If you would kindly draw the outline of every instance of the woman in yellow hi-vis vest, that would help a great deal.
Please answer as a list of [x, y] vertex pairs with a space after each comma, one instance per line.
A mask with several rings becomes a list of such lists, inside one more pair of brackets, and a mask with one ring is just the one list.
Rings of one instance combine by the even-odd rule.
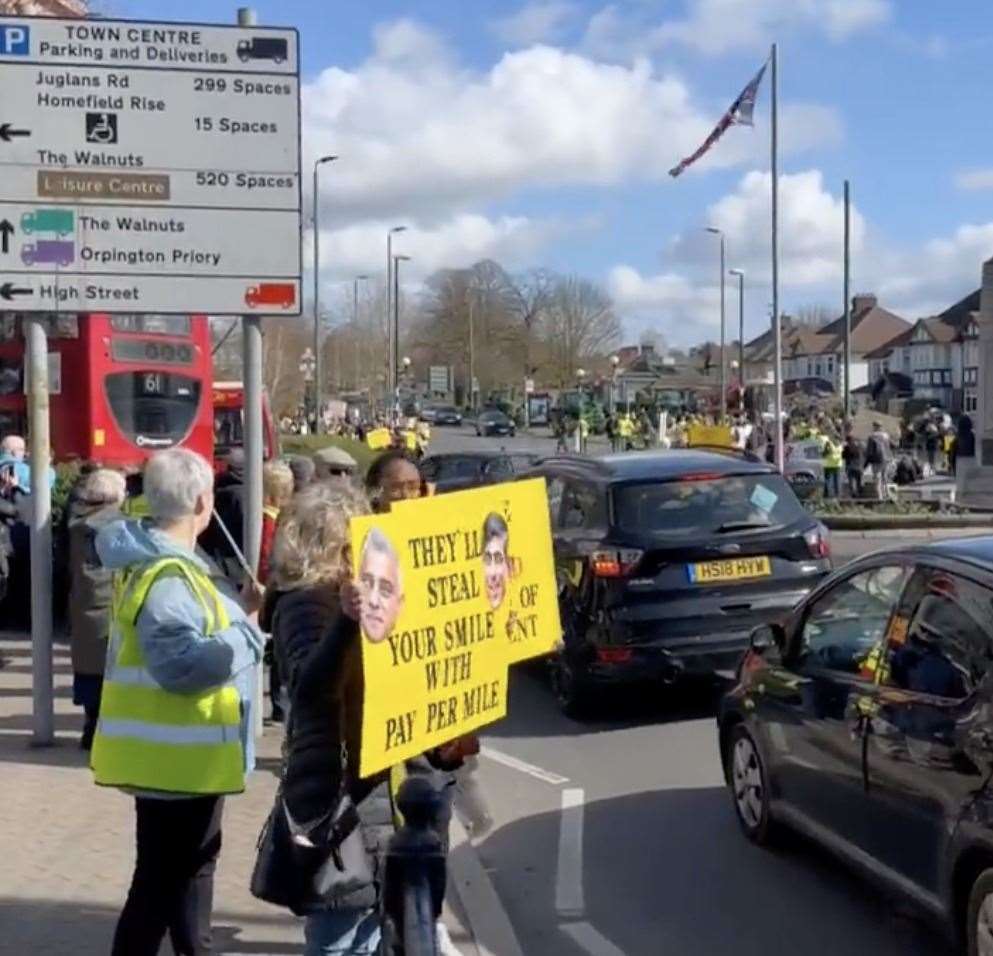
[[182, 448], [158, 452], [145, 467], [144, 491], [151, 517], [143, 521], [125, 520], [109, 524], [98, 534], [95, 547], [103, 565], [114, 572], [110, 640], [99, 717], [90, 761], [97, 784], [118, 787], [135, 796], [137, 821], [137, 860], [130, 890], [115, 933], [112, 956], [156, 956], [167, 930], [176, 954], [209, 953], [213, 874], [219, 849], [223, 795], [241, 792], [254, 761], [252, 728], [257, 666], [262, 653], [262, 638], [238, 604], [218, 591], [204, 562], [195, 554], [196, 540], [209, 521], [213, 505], [213, 472], [203, 457]]

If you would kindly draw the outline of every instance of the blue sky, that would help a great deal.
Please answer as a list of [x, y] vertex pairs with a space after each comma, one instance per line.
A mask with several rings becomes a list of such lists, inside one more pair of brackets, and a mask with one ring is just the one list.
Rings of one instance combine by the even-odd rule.
[[[541, 266], [588, 275], [610, 288], [630, 339], [651, 328], [680, 345], [714, 334], [717, 295], [715, 246], [701, 228], [714, 223], [727, 232], [731, 262], [747, 269], [748, 331], [760, 331], [768, 309], [768, 81], [762, 86], [754, 129], [733, 128], [705, 161], [674, 182], [664, 172], [700, 141], [763, 61], [772, 37], [780, 43], [784, 309], [819, 304], [840, 308], [841, 180], [851, 178], [855, 208], [854, 290], [877, 291], [883, 303], [909, 318], [938, 310], [978, 284], [982, 259], [993, 255], [993, 165], [987, 79], [993, 32], [984, 0], [723, 0], [544, 0], [530, 5], [502, 2], [257, 0], [259, 22], [300, 28], [304, 71], [305, 156], [332, 150], [342, 158], [326, 175], [322, 209], [322, 272], [332, 284], [381, 267], [384, 227], [404, 222], [413, 282], [435, 268], [492, 256], [515, 270]], [[98, 8], [110, 16], [231, 22], [237, 4], [205, 0], [191, 6], [168, 0], [102, 0]]]

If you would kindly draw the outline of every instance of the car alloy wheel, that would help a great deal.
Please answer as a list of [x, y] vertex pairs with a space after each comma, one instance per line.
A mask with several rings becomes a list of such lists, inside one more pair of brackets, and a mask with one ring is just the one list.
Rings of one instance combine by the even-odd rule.
[[977, 956], [993, 956], [993, 893], [985, 895], [981, 903], [977, 914], [976, 937], [976, 948]]
[[735, 810], [745, 835], [759, 845], [768, 843], [770, 826], [768, 804], [768, 790], [765, 772], [755, 742], [745, 727], [740, 724], [734, 728], [731, 741], [730, 760], [730, 780], [733, 790]]
[[970, 894], [967, 912], [967, 922], [965, 927], [968, 956], [993, 956], [993, 869], [985, 869], [975, 881]]

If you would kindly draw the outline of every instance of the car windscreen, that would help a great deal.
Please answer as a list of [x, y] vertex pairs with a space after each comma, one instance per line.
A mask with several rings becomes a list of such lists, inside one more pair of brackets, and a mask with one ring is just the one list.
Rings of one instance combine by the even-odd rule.
[[620, 530], [641, 535], [689, 538], [787, 525], [803, 517], [805, 513], [795, 494], [778, 474], [762, 474], [690, 479], [626, 484], [615, 488], [613, 493], [615, 525]]

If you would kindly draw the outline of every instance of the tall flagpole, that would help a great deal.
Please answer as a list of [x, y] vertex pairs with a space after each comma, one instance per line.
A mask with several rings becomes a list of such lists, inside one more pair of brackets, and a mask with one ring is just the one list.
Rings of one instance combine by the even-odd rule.
[[771, 49], [771, 209], [772, 213], [771, 234], [772, 256], [772, 301], [774, 345], [774, 386], [775, 390], [774, 411], [775, 416], [774, 427], [775, 457], [776, 466], [782, 473], [785, 464], [783, 424], [782, 340], [779, 300], [779, 255], [778, 214], [778, 48], [774, 42]]

